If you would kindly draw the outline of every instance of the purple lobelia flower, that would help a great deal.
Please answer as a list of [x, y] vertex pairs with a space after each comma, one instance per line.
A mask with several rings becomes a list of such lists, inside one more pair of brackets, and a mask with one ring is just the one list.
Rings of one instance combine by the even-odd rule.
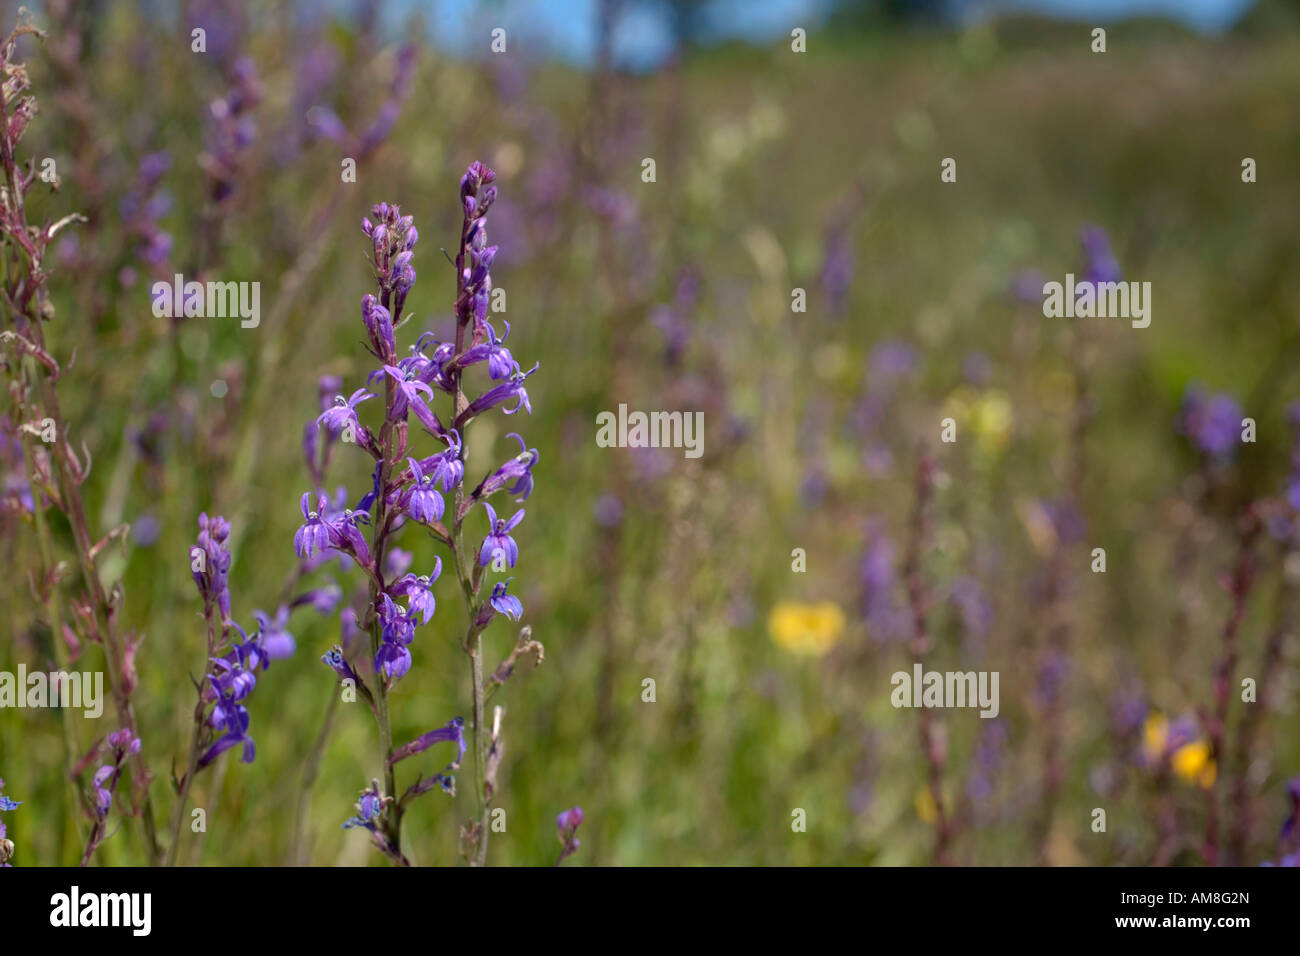
[[401, 500], [401, 509], [414, 520], [424, 524], [431, 524], [442, 519], [445, 507], [443, 499], [434, 486], [436, 477], [434, 473], [426, 473], [416, 459], [408, 459], [413, 479], [411, 487], [406, 491]]
[[518, 599], [508, 593], [509, 580], [495, 583], [488, 602], [490, 607], [497, 613], [501, 613], [513, 621], [517, 621], [522, 615], [523, 611], [521, 603]]
[[340, 516], [331, 521], [330, 528], [333, 534], [332, 544], [354, 557], [362, 566], [368, 566], [371, 562], [370, 552], [364, 536], [358, 526], [369, 523], [370, 519], [367, 511], [345, 508]]
[[317, 423], [325, 426], [331, 436], [336, 437], [350, 425], [354, 435], [362, 430], [356, 414], [356, 406], [363, 402], [376, 396], [362, 387], [353, 392], [350, 398], [344, 398], [341, 394], [335, 397], [333, 405], [324, 411], [317, 419]]
[[311, 509], [311, 493], [303, 493], [299, 507], [306, 522], [295, 534], [294, 543], [295, 553], [301, 558], [307, 558], [316, 550], [324, 551], [332, 547], [333, 534], [326, 518], [326, 514], [329, 503], [327, 496], [318, 495], [315, 509]]
[[389, 421], [405, 421], [407, 410], [414, 411], [421, 423], [433, 433], [437, 434], [443, 430], [433, 412], [422, 398], [421, 394], [433, 398], [433, 390], [427, 383], [420, 381], [415, 370], [405, 371], [392, 365], [385, 365], [384, 372], [397, 382], [397, 396], [389, 412]]
[[498, 341], [494, 329], [490, 323], [484, 323], [489, 337], [488, 341], [472, 347], [465, 352], [460, 363], [462, 368], [487, 360], [490, 378], [495, 381], [505, 379], [519, 369], [510, 352], [502, 343], [510, 331], [509, 323], [505, 321], [506, 335]]
[[341, 826], [345, 829], [360, 827], [375, 832], [376, 824], [388, 800], [381, 793], [376, 780], [371, 788], [362, 792], [360, 797], [355, 806], [357, 813]]
[[441, 558], [436, 556], [433, 571], [428, 575], [418, 576], [412, 573], [407, 573], [394, 584], [391, 589], [393, 594], [407, 599], [408, 611], [411, 615], [420, 614], [423, 618], [422, 624], [427, 625], [433, 616], [436, 605], [431, 588], [433, 582], [439, 578], [442, 568]]
[[359, 680], [353, 668], [348, 664], [341, 646], [335, 644], [326, 654], [321, 656], [321, 661], [331, 668], [342, 679], [350, 680], [357, 684]]
[[384, 641], [375, 656], [373, 665], [374, 669], [384, 680], [385, 687], [389, 687], [408, 673], [411, 665], [411, 655], [409, 649], [401, 644]]
[[444, 726], [429, 732], [395, 750], [389, 760], [390, 764], [423, 752], [438, 743], [445, 742], [456, 744], [458, 749], [457, 756], [448, 766], [448, 770], [458, 768], [464, 756], [466, 748], [463, 732], [464, 720], [460, 717], [455, 717]]
[[507, 402], [514, 401], [513, 407], [503, 408], [503, 413], [507, 415], [515, 414], [522, 408], [531, 415], [531, 406], [524, 382], [539, 369], [539, 362], [525, 374], [516, 365], [508, 380], [490, 389], [471, 401], [470, 405], [456, 420], [456, 427], [462, 427], [464, 423], [488, 410], [497, 406], [504, 406]]
[[475, 490], [472, 495], [473, 500], [482, 500], [505, 488], [509, 494], [519, 495], [517, 500], [522, 501], [527, 499], [531, 492], [533, 485], [532, 469], [540, 458], [537, 449], [527, 449], [521, 436], [510, 432], [507, 436], [515, 438], [521, 446], [521, 452], [501, 466], [484, 480]]
[[378, 616], [381, 628], [382, 641], [374, 657], [373, 668], [384, 679], [385, 685], [389, 687], [409, 671], [411, 664], [411, 656], [408, 647], [414, 638], [414, 614], [409, 610], [405, 610], [395, 603], [388, 593], [383, 593]]
[[490, 503], [485, 501], [483, 505], [488, 515], [490, 531], [483, 541], [479, 553], [479, 564], [485, 567], [492, 563], [495, 557], [499, 554], [503, 556], [506, 564], [513, 569], [518, 559], [518, 546], [509, 533], [524, 519], [525, 511], [521, 509], [508, 520], [498, 518]]
[[452, 430], [448, 432], [450, 447], [445, 451], [421, 460], [420, 466], [426, 477], [431, 478], [433, 482], [442, 486], [443, 491], [450, 492], [463, 481], [464, 464], [461, 458], [461, 444], [458, 432]]

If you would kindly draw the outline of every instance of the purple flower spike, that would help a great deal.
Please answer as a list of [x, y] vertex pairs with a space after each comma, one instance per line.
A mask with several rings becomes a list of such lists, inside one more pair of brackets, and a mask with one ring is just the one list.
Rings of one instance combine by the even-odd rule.
[[210, 517], [203, 512], [198, 519], [200, 531], [195, 545], [190, 551], [192, 575], [207, 608], [218, 608], [223, 619], [230, 614], [230, 597], [228, 585], [228, 576], [232, 558], [227, 545], [231, 525], [221, 516]]

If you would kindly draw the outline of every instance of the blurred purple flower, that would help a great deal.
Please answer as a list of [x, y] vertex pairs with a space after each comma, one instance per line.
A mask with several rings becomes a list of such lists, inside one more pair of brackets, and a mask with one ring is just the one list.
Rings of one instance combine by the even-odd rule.
[[254, 610], [253, 615], [258, 622], [261, 633], [261, 645], [269, 660], [279, 660], [291, 657], [296, 649], [296, 639], [287, 629], [291, 609], [282, 604], [277, 610], [273, 619], [261, 610]]
[[1211, 457], [1223, 460], [1229, 459], [1234, 455], [1239, 442], [1242, 418], [1242, 410], [1232, 397], [1223, 393], [1207, 394], [1203, 388], [1193, 385], [1185, 391], [1179, 422], [1179, 430], [1188, 437], [1199, 451]]
[[1100, 226], [1090, 225], [1081, 230], [1080, 241], [1085, 257], [1085, 266], [1083, 272], [1083, 281], [1091, 283], [1119, 282], [1122, 278], [1122, 271], [1113, 253], [1110, 241], [1105, 231]]
[[893, 382], [907, 377], [917, 368], [918, 356], [916, 349], [905, 343], [897, 341], [887, 341], [877, 346], [872, 352], [869, 360], [870, 372], [873, 378]]

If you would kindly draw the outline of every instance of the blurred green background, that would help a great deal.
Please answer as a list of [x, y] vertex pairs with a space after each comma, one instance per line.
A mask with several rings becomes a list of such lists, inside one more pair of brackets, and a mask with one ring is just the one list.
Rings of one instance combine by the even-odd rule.
[[[1236, 557], [1233, 519], [1247, 501], [1283, 486], [1291, 447], [1285, 407], [1300, 395], [1296, 208], [1300, 208], [1300, 21], [1293, 4], [1261, 3], [1228, 31], [1207, 35], [1161, 19], [1108, 22], [1106, 54], [1091, 53], [1090, 26], [1026, 13], [963, 21], [847, 7], [808, 22], [807, 53], [792, 52], [788, 25], [763, 42], [697, 41], [679, 4], [680, 52], [651, 69], [624, 70], [607, 45], [585, 66], [548, 58], [518, 30], [502, 55], [489, 52], [493, 5], [473, 9], [466, 48], [450, 50], [419, 11], [206, 4], [179, 11], [126, 3], [36, 9], [49, 41], [21, 46], [41, 109], [23, 146], [58, 161], [61, 189], [32, 191], [32, 218], [91, 217], [55, 258], [48, 340], [69, 373], [58, 383], [73, 442], [94, 457], [84, 495], [97, 533], [130, 522], [129, 544], [100, 558], [104, 581], [123, 580], [121, 626], [142, 635], [135, 702], [161, 824], [172, 807], [169, 773], [183, 771], [204, 628], [187, 558], [200, 510], [234, 523], [233, 617], [251, 629], [254, 608], [273, 613], [293, 567], [299, 496], [311, 486], [300, 449], [322, 374], [340, 375], [349, 394], [369, 372], [358, 303], [373, 286], [358, 223], [376, 201], [398, 202], [421, 231], [403, 346], [451, 317], [458, 181], [471, 159], [496, 168], [501, 199], [489, 223], [515, 358], [529, 368], [532, 416], [483, 418], [471, 431], [470, 483], [514, 452], [513, 429], [541, 452], [513, 584], [546, 662], [521, 665], [500, 694], [507, 747], [499, 784], [508, 830], [491, 836], [490, 863], [551, 864], [558, 851], [554, 814], [577, 803], [587, 811], [575, 864], [919, 864], [933, 859], [934, 830], [915, 712], [891, 707], [889, 674], [911, 666], [906, 641], [875, 630], [863, 608], [864, 563], [885, 535], [893, 552], [888, 595], [899, 608], [918, 445], [938, 466], [932, 533], [921, 549], [934, 641], [929, 668], [1001, 672], [1001, 716], [938, 712], [947, 740], [942, 792], [962, 821], [950, 854], [959, 863], [1197, 863], [1205, 792], [1143, 759], [1157, 713], [1173, 718], [1207, 709], [1228, 597], [1216, 582]], [[259, 756], [250, 766], [226, 757], [197, 781], [191, 802], [209, 811], [207, 839], [188, 841], [181, 860], [206, 865], [383, 864], [361, 833], [339, 828], [380, 764], [373, 720], [363, 707], [339, 706], [310, 789], [303, 779], [336, 686], [318, 657], [340, 638], [339, 617], [302, 609], [291, 617], [298, 652], [264, 673], [248, 703]], [[19, 865], [76, 863], [87, 828], [66, 784], [59, 712], [0, 711], [0, 778], [23, 807], [5, 816]], [[1048, 319], [1007, 292], [1024, 271], [1081, 272], [1080, 230], [1091, 223], [1107, 231], [1126, 277], [1153, 283], [1153, 323]], [[1220, 797], [1241, 777], [1252, 809], [1245, 863], [1274, 859], [1286, 779], [1298, 773], [1294, 642], [1285, 645], [1249, 759], [1218, 771]], [[470, 712], [462, 606], [445, 571], [432, 624], [417, 631], [413, 668], [390, 698], [398, 742]], [[52, 667], [51, 633], [26, 579], [38, 564], [31, 524], [9, 485], [3, 514], [0, 669]], [[147, 287], [175, 273], [261, 283], [262, 324], [154, 318]], [[1211, 470], [1175, 427], [1185, 388], [1195, 382], [1232, 395], [1259, 424], [1259, 440]], [[228, 199], [212, 201], [208, 104], [228, 91], [239, 55], [250, 57], [263, 93]], [[705, 411], [704, 456], [595, 446], [595, 415], [619, 407]], [[328, 107], [354, 136], [387, 102], [401, 40], [417, 42], [414, 82], [391, 134], [340, 182], [341, 144], [316, 135], [307, 110]], [[1289, 543], [1268, 540], [1242, 631], [1241, 676], [1259, 676], [1267, 636], [1290, 621]], [[430, 793], [406, 815], [404, 845], [417, 864], [456, 863], [458, 825], [473, 812], [467, 785], [455, 800]], [[155, 223], [173, 242], [162, 263], [142, 258], [128, 203], [144, 156], [170, 155], [160, 186], [171, 202]], [[1044, 599], [1042, 575], [1058, 553], [1041, 511], [1076, 482], [1085, 539], [1060, 550], [1065, 597]], [[1055, 696], [1041, 691], [1050, 631], [1066, 620], [1068, 673]], [[97, 852], [97, 865], [143, 862], [136, 824], [127, 824]], [[326, 488], [365, 489], [366, 461], [336, 449]], [[499, 619], [487, 633], [488, 667], [510, 648], [515, 630]], [[81, 748], [115, 727], [110, 706], [100, 721], [75, 720]], [[399, 542], [427, 570], [435, 546], [411, 532]], [[1064, 768], [1058, 793], [1044, 797], [1047, 753]], [[208, 54], [190, 52], [191, 23], [208, 25]], [[1118, 715], [1117, 691], [1139, 702], [1136, 723]], [[309, 580], [355, 587], [333, 564]], [[957, 418], [959, 442], [939, 443], [939, 420]], [[1089, 573], [1091, 548], [1107, 549], [1107, 573]], [[66, 521], [50, 511], [59, 548], [71, 547]], [[101, 669], [100, 649], [88, 647], [74, 666]], [[1108, 833], [1090, 831], [1092, 808], [1108, 810]], [[1241, 182], [1242, 157], [1257, 160], [1258, 183]], [[957, 159], [957, 182], [939, 182], [943, 158]], [[807, 291], [807, 312], [791, 312], [793, 289]], [[612, 29], [626, 9], [597, 7]]]

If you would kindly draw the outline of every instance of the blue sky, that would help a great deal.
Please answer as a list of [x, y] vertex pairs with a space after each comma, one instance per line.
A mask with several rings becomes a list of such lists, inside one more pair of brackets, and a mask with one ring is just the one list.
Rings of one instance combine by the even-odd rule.
[[[422, 9], [438, 43], [449, 49], [463, 49], [475, 43], [485, 43], [493, 26], [505, 26], [509, 37], [545, 48], [572, 62], [589, 63], [595, 57], [598, 0], [408, 0], [389, 5], [386, 9], [396, 28], [414, 7]], [[997, 9], [1024, 9], [1101, 24], [1136, 15], [1162, 15], [1177, 19], [1200, 31], [1213, 32], [1227, 28], [1252, 5], [1253, 0], [982, 0], [964, 0], [974, 5]], [[796, 25], [816, 25], [827, 10], [829, 0], [711, 0], [704, 6], [708, 31], [719, 37], [737, 37], [755, 42], [770, 42]], [[662, 62], [672, 48], [668, 24], [655, 14], [653, 6], [628, 2], [615, 37], [615, 57], [622, 65], [646, 69]]]

